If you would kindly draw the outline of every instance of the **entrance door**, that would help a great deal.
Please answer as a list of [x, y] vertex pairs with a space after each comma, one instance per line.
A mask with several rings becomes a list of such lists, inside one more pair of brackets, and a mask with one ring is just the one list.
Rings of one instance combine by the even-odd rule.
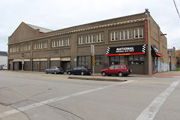
[[61, 67], [65, 70], [63, 71], [67, 71], [68, 68], [70, 68], [70, 62], [68, 61], [62, 61], [61, 63]]
[[153, 57], [153, 73], [157, 73], [158, 71], [158, 58], [157, 57]]

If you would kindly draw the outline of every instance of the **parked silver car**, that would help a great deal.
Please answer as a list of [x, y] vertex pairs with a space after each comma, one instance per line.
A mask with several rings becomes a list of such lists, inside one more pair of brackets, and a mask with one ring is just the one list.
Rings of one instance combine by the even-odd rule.
[[64, 74], [64, 70], [62, 68], [55, 66], [51, 67], [50, 69], [46, 69], [45, 72], [47, 75], [48, 73], [55, 74]]

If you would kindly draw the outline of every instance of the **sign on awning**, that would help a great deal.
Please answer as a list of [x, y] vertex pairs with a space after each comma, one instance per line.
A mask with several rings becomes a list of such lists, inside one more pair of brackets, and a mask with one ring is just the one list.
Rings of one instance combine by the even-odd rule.
[[144, 45], [131, 46], [119, 47], [108, 47], [107, 50], [106, 56], [121, 56], [124, 55], [122, 56], [127, 55], [144, 55], [145, 53], [146, 47], [145, 43]]

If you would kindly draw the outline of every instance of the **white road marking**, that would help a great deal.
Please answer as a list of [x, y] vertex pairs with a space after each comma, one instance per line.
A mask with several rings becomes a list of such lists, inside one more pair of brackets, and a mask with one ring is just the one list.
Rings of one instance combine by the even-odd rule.
[[2, 113], [0, 113], [0, 118], [1, 118], [12, 115], [18, 113], [34, 108], [35, 108], [51, 103], [63, 100], [77, 96], [83, 95], [89, 93], [105, 89], [120, 85], [126, 84], [134, 81], [132, 80], [126, 82], [122, 82], [115, 84], [110, 85], [97, 88], [84, 91], [68, 95], [61, 97], [54, 98], [47, 100], [32, 104], [18, 108], [8, 111], [6, 111]]
[[163, 104], [169, 95], [173, 92], [176, 87], [180, 82], [180, 80], [176, 80], [178, 81], [173, 82], [166, 90], [153, 100], [151, 104], [138, 116], [136, 120], [153, 120], [155, 116], [160, 109]]

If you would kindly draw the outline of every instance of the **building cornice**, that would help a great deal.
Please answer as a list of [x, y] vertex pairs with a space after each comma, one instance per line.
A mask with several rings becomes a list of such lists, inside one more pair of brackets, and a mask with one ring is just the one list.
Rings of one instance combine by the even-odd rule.
[[141, 22], [146, 20], [146, 18], [143, 18], [139, 19], [131, 20], [119, 22], [109, 24], [94, 26], [95, 27], [90, 27], [82, 29], [73, 30], [66, 32], [64, 32], [56, 34], [46, 36], [34, 38], [32, 39], [28, 39], [28, 40], [15, 43], [9, 44], [7, 45], [11, 45], [21, 43], [29, 42], [41, 39], [44, 39], [52, 37], [65, 35], [74, 33], [81, 32], [85, 31], [98, 29], [103, 28], [111, 27], [121, 25], [133, 23]]

